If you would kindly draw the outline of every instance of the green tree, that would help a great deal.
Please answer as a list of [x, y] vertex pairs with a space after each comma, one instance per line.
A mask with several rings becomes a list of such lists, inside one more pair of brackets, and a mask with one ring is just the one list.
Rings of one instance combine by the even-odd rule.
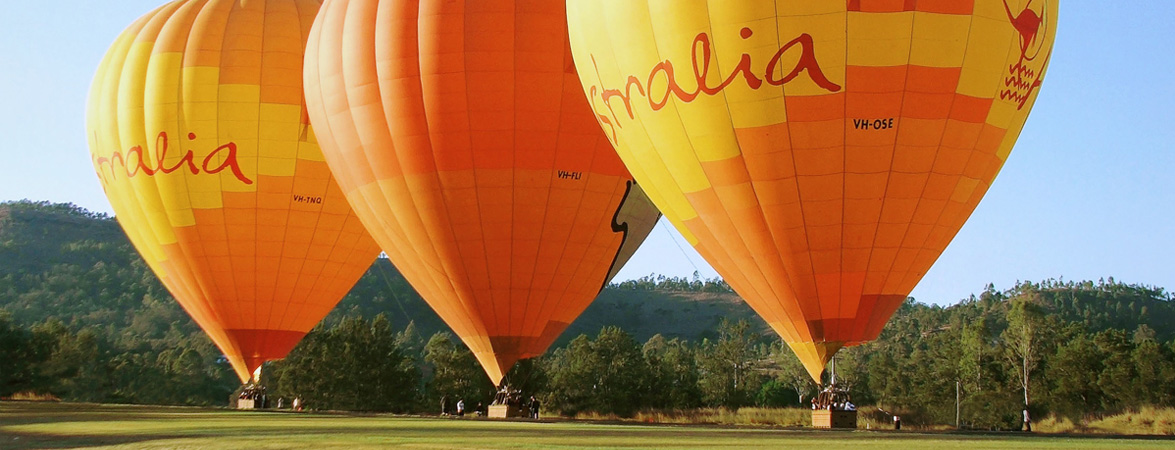
[[393, 332], [386, 317], [381, 315], [370, 321], [356, 317], [345, 318], [329, 329], [317, 327], [282, 361], [271, 363], [268, 367], [269, 377], [265, 384], [277, 388], [271, 395], [289, 398], [302, 397], [308, 408], [371, 411], [407, 412], [416, 409], [421, 375], [417, 366], [399, 345], [400, 336]]
[[666, 340], [663, 335], [657, 334], [648, 340], [641, 349], [646, 362], [650, 369], [649, 385], [646, 391], [646, 404], [651, 407], [677, 409], [695, 408], [701, 404], [701, 395], [698, 385], [698, 372], [694, 348], [687, 342], [677, 338]]
[[1123, 330], [1108, 329], [1094, 335], [1093, 340], [1102, 356], [1102, 369], [1098, 376], [1098, 386], [1104, 396], [1102, 408], [1108, 411], [1129, 407], [1139, 396], [1141, 386], [1135, 383], [1135, 366], [1131, 356], [1134, 351], [1134, 345], [1128, 333]]
[[1137, 343], [1131, 355], [1134, 366], [1135, 380], [1136, 385], [1150, 387], [1138, 390], [1140, 394], [1130, 403], [1134, 405], [1161, 406], [1171, 404], [1170, 389], [1164, 387], [1169, 387], [1174, 380], [1168, 378], [1171, 373], [1175, 372], [1171, 367], [1172, 361], [1160, 345], [1152, 339], [1142, 341]]
[[841, 349], [835, 356], [832, 362], [835, 366], [836, 385], [855, 394], [866, 375], [863, 363], [865, 356], [866, 348], [862, 346], [854, 346]]
[[432, 376], [427, 384], [428, 402], [430, 406], [434, 403], [438, 403], [443, 396], [449, 396], [454, 405], [458, 399], [464, 399], [470, 409], [478, 402], [487, 402], [492, 398], [494, 387], [471, 351], [461, 342], [448, 333], [437, 333], [432, 336], [424, 348], [424, 362], [432, 369]]
[[631, 335], [616, 327], [604, 327], [592, 344], [594, 364], [599, 370], [596, 374], [593, 394], [598, 412], [613, 413], [623, 416], [631, 416], [642, 404], [643, 393], [641, 389], [649, 384], [646, 380], [650, 371], [641, 352], [641, 346]]
[[804, 401], [816, 393], [817, 386], [796, 355], [787, 346], [780, 346], [773, 353], [774, 359], [780, 370], [776, 378], [776, 383], [793, 391], [800, 406], [807, 406]]
[[544, 398], [544, 403], [567, 414], [575, 414], [582, 411], [592, 411], [629, 417], [642, 406], [645, 395], [644, 388], [650, 385], [648, 376], [652, 370], [646, 363], [640, 344], [628, 334], [616, 327], [604, 327], [593, 341], [584, 334], [573, 340], [566, 348], [556, 350], [547, 361], [548, 391]]
[[110, 344], [94, 328], [85, 328], [76, 333], [71, 332], [60, 320], [51, 319], [34, 327], [35, 332], [45, 340], [52, 342], [52, 350], [49, 356], [38, 369], [47, 381], [44, 391], [64, 399], [87, 402], [98, 402], [106, 400], [105, 394], [111, 391], [108, 357]]
[[958, 362], [958, 369], [961, 381], [968, 392], [981, 392], [985, 386], [985, 374], [987, 365], [996, 351], [993, 347], [991, 333], [986, 318], [982, 316], [973, 322], [965, 325], [960, 337], [961, 351]]
[[1098, 378], [1103, 369], [1104, 354], [1084, 330], [1079, 328], [1068, 333], [1069, 338], [1057, 348], [1050, 364], [1051, 378], [1055, 382], [1051, 395], [1055, 407], [1062, 412], [1078, 418], [1084, 413], [1099, 410], [1103, 403], [1103, 395], [1098, 383]]
[[699, 385], [705, 403], [709, 405], [736, 408], [750, 404], [761, 383], [759, 375], [754, 369], [758, 358], [754, 350], [754, 343], [756, 336], [751, 333], [750, 325], [747, 321], [731, 322], [724, 319], [719, 326], [719, 335], [716, 341], [704, 340], [697, 354], [699, 373]]
[[0, 397], [9, 396], [15, 393], [36, 388], [39, 382], [38, 378], [37, 365], [46, 359], [51, 350], [36, 340], [31, 332], [16, 326], [11, 321], [7, 313], [0, 311]]
[[[1040, 364], [1043, 354], [1041, 350], [1041, 335], [1044, 331], [1044, 312], [1035, 296], [1033, 291], [1030, 290], [1012, 299], [1009, 303], [1008, 318], [1008, 327], [1000, 337], [1004, 344], [1005, 354], [1009, 365], [1016, 374], [1016, 379], [1024, 395], [1024, 411], [1031, 410], [1029, 388], [1032, 383], [1032, 378]], [[1024, 425], [1028, 431], [1032, 431], [1032, 425], [1027, 421]]]
[[581, 334], [570, 342], [566, 347], [557, 349], [544, 361], [549, 379], [548, 391], [543, 397], [543, 404], [572, 416], [580, 412], [591, 410], [596, 406], [593, 395], [595, 389], [599, 362], [595, 358], [591, 339], [586, 335]]

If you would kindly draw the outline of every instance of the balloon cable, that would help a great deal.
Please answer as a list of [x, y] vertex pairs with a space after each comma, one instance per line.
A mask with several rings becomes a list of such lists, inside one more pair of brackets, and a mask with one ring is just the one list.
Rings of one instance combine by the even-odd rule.
[[695, 269], [695, 273], [699, 273], [700, 275], [700, 270], [677, 240], [674, 232], [670, 230], [665, 224], [668, 220], [663, 220], [658, 222], [670, 237], [673, 242], [677, 247], [681, 253], [685, 258], [691, 265]]
[[382, 262], [387, 261], [390, 265], [390, 260], [381, 256], [376, 260], [375, 264], [381, 276], [388, 288], [391, 295], [405, 318], [412, 320], [412, 317], [408, 314], [387, 275], [383, 266]]

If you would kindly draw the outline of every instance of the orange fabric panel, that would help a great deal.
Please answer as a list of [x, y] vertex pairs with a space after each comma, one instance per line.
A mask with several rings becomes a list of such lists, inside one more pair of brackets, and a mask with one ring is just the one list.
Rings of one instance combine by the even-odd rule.
[[918, 11], [945, 14], [968, 15], [973, 14], [974, 3], [963, 0], [847, 0], [848, 10], [862, 12], [891, 12]]
[[871, 12], [893, 12], [910, 11], [914, 9], [917, 2], [916, 0], [848, 0], [848, 11]]

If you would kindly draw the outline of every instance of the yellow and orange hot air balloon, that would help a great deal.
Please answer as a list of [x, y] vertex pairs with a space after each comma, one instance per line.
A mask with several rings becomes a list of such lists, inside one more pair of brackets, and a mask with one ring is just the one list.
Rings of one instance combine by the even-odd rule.
[[117, 39], [98, 69], [89, 97], [87, 127], [93, 163], [122, 228], [161, 281], [225, 354], [244, 383], [264, 361], [282, 358], [328, 313], [371, 264], [379, 251], [332, 179], [308, 123], [302, 99], [302, 63], [306, 36], [320, 5], [320, 0], [177, 0], [141, 17]]
[[783, 336], [817, 381], [827, 362], [840, 347], [872, 340], [963, 225], [1003, 165], [1031, 109], [1047, 67], [1056, 30], [1057, 0], [567, 0], [572, 48], [585, 91], [600, 123], [626, 164], [656, 204], [736, 291]]
[[660, 214], [635, 183], [598, 127], [580, 89], [567, 42], [565, 11], [562, 1], [539, 0], [415, 1], [327, 0], [312, 30], [306, 58], [306, 98], [328, 162], [357, 213], [400, 271], [475, 354], [495, 385], [517, 360], [540, 355], [597, 294], [651, 230]]

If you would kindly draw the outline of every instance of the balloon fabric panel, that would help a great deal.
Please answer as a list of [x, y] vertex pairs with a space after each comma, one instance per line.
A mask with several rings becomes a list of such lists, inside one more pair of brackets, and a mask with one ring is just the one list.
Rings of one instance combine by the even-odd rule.
[[587, 305], [651, 230], [660, 215], [626, 170], [595, 122], [581, 92], [567, 45], [563, 3], [547, 1], [326, 1], [311, 33], [306, 62], [307, 100], [328, 160], [351, 204], [397, 267], [478, 358], [496, 384], [517, 360], [540, 355]]
[[262, 1], [175, 1], [143, 17], [120, 36], [99, 68], [91, 92], [87, 122], [94, 165], [122, 227], [160, 279], [230, 360], [244, 382], [263, 361], [281, 358], [328, 313], [367, 268], [379, 250], [349, 208], [325, 164], [302, 106], [301, 67], [304, 42], [320, 3], [313, 0], [270, 0]]
[[873, 340], [971, 214], [1005, 161], [1033, 103], [1051, 53], [1058, 3], [1044, 0], [876, 1], [569, 0], [570, 35], [585, 92], [600, 124], [627, 165], [655, 203], [726, 280], [797, 352], [815, 379], [839, 347]]

